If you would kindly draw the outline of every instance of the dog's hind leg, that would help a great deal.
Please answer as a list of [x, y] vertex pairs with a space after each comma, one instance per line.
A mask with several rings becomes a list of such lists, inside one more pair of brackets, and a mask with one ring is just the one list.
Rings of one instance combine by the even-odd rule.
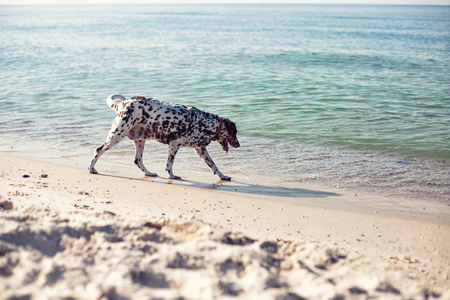
[[117, 120], [115, 119], [112, 126], [108, 137], [104, 143], [99, 147], [97, 148], [89, 167], [90, 173], [95, 174], [99, 174], [94, 167], [96, 163], [102, 154], [124, 139], [128, 132], [126, 127], [126, 123], [121, 119]]
[[180, 145], [178, 142], [174, 141], [173, 141], [169, 143], [169, 154], [166, 167], [166, 172], [167, 170], [171, 179], [182, 179], [178, 176], [174, 175], [172, 169], [175, 157], [180, 147]]
[[225, 175], [220, 172], [215, 164], [211, 158], [206, 148], [207, 147], [196, 147], [195, 149], [198, 154], [210, 168], [213, 172], [214, 174], [219, 176], [222, 180], [230, 181], [231, 179], [231, 177]]
[[149, 172], [145, 167], [143, 163], [143, 153], [145, 145], [145, 139], [135, 139], [137, 140], [133, 140], [133, 141], [135, 148], [135, 158], [134, 163], [144, 172], [146, 176], [155, 177], [157, 176], [157, 174]]

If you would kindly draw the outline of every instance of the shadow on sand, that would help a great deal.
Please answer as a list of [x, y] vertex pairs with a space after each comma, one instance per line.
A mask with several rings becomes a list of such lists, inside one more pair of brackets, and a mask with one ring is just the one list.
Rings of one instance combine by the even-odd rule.
[[[299, 198], [322, 198], [334, 196], [340, 196], [340, 194], [316, 190], [300, 188], [285, 187], [279, 186], [274, 186], [258, 185], [241, 182], [233, 182], [233, 185], [229, 185], [226, 183], [221, 182], [217, 184], [213, 184], [209, 188], [221, 191], [229, 192], [233, 192], [257, 195], [282, 197]], [[206, 186], [202, 188], [208, 188], [209, 187]]]
[[187, 180], [183, 179], [179, 180], [173, 180], [168, 178], [158, 177], [152, 177], [134, 178], [130, 177], [106, 174], [98, 174], [104, 176], [127, 179], [130, 180], [145, 181], [163, 184], [171, 184], [179, 186], [191, 187], [212, 190], [234, 193], [238, 193], [259, 196], [285, 197], [290, 198], [321, 198], [341, 196], [340, 194], [329, 192], [308, 189], [277, 186], [268, 186], [235, 181], [220, 181], [213, 183], [208, 183], [199, 181]]

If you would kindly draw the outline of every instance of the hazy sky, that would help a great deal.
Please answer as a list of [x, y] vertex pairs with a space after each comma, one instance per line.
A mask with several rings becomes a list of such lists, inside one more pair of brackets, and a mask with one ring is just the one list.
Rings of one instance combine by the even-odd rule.
[[0, 5], [3, 4], [98, 4], [121, 3], [125, 3], [129, 4], [136, 3], [156, 4], [183, 3], [258, 3], [312, 3], [317, 4], [323, 3], [344, 4], [402, 4], [406, 5], [410, 4], [414, 5], [419, 4], [444, 5], [450, 5], [450, 0], [364, 0], [360, 1], [350, 0], [284, 0], [280, 1], [268, 0], [246, 0], [242, 1], [234, 0], [220, 0], [216, 1], [210, 0], [0, 0]]

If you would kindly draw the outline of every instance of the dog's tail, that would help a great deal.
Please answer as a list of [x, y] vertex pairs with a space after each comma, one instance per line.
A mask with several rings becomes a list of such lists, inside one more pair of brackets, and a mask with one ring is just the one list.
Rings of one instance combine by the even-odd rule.
[[123, 96], [118, 94], [113, 94], [109, 96], [106, 101], [109, 107], [110, 106], [113, 110], [117, 111], [118, 109], [118, 103], [114, 101], [117, 99], [123, 101], [127, 99]]

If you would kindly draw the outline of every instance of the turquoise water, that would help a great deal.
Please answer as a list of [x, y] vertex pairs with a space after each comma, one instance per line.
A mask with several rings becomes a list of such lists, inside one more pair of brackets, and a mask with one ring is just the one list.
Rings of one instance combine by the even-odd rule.
[[[129, 97], [139, 95], [151, 96], [165, 101], [186, 104], [231, 118], [238, 126], [239, 134], [247, 144], [236, 155], [245, 160], [250, 150], [259, 159], [258, 153], [277, 148], [277, 152], [271, 152], [270, 169], [281, 178], [305, 178], [305, 160], [311, 155], [321, 158], [327, 153], [334, 153], [337, 163], [328, 176], [338, 181], [354, 171], [355, 162], [374, 156], [389, 162], [414, 160], [422, 169], [426, 166], [440, 170], [431, 181], [442, 188], [437, 193], [448, 195], [448, 172], [450, 147], [450, 6], [256, 5], [121, 5], [115, 6], [0, 6], [0, 88], [0, 132], [3, 142], [0, 148], [1, 152], [52, 153], [61, 156], [86, 156], [88, 161], [93, 151], [105, 138], [114, 114], [105, 104], [106, 95], [117, 92]], [[375, 167], [367, 176], [368, 183], [382, 171]], [[347, 155], [355, 159], [341, 163], [338, 158]], [[262, 174], [266, 172], [250, 165], [248, 169]], [[423, 173], [411, 170], [420, 181]], [[306, 176], [310, 181], [318, 174]]]

